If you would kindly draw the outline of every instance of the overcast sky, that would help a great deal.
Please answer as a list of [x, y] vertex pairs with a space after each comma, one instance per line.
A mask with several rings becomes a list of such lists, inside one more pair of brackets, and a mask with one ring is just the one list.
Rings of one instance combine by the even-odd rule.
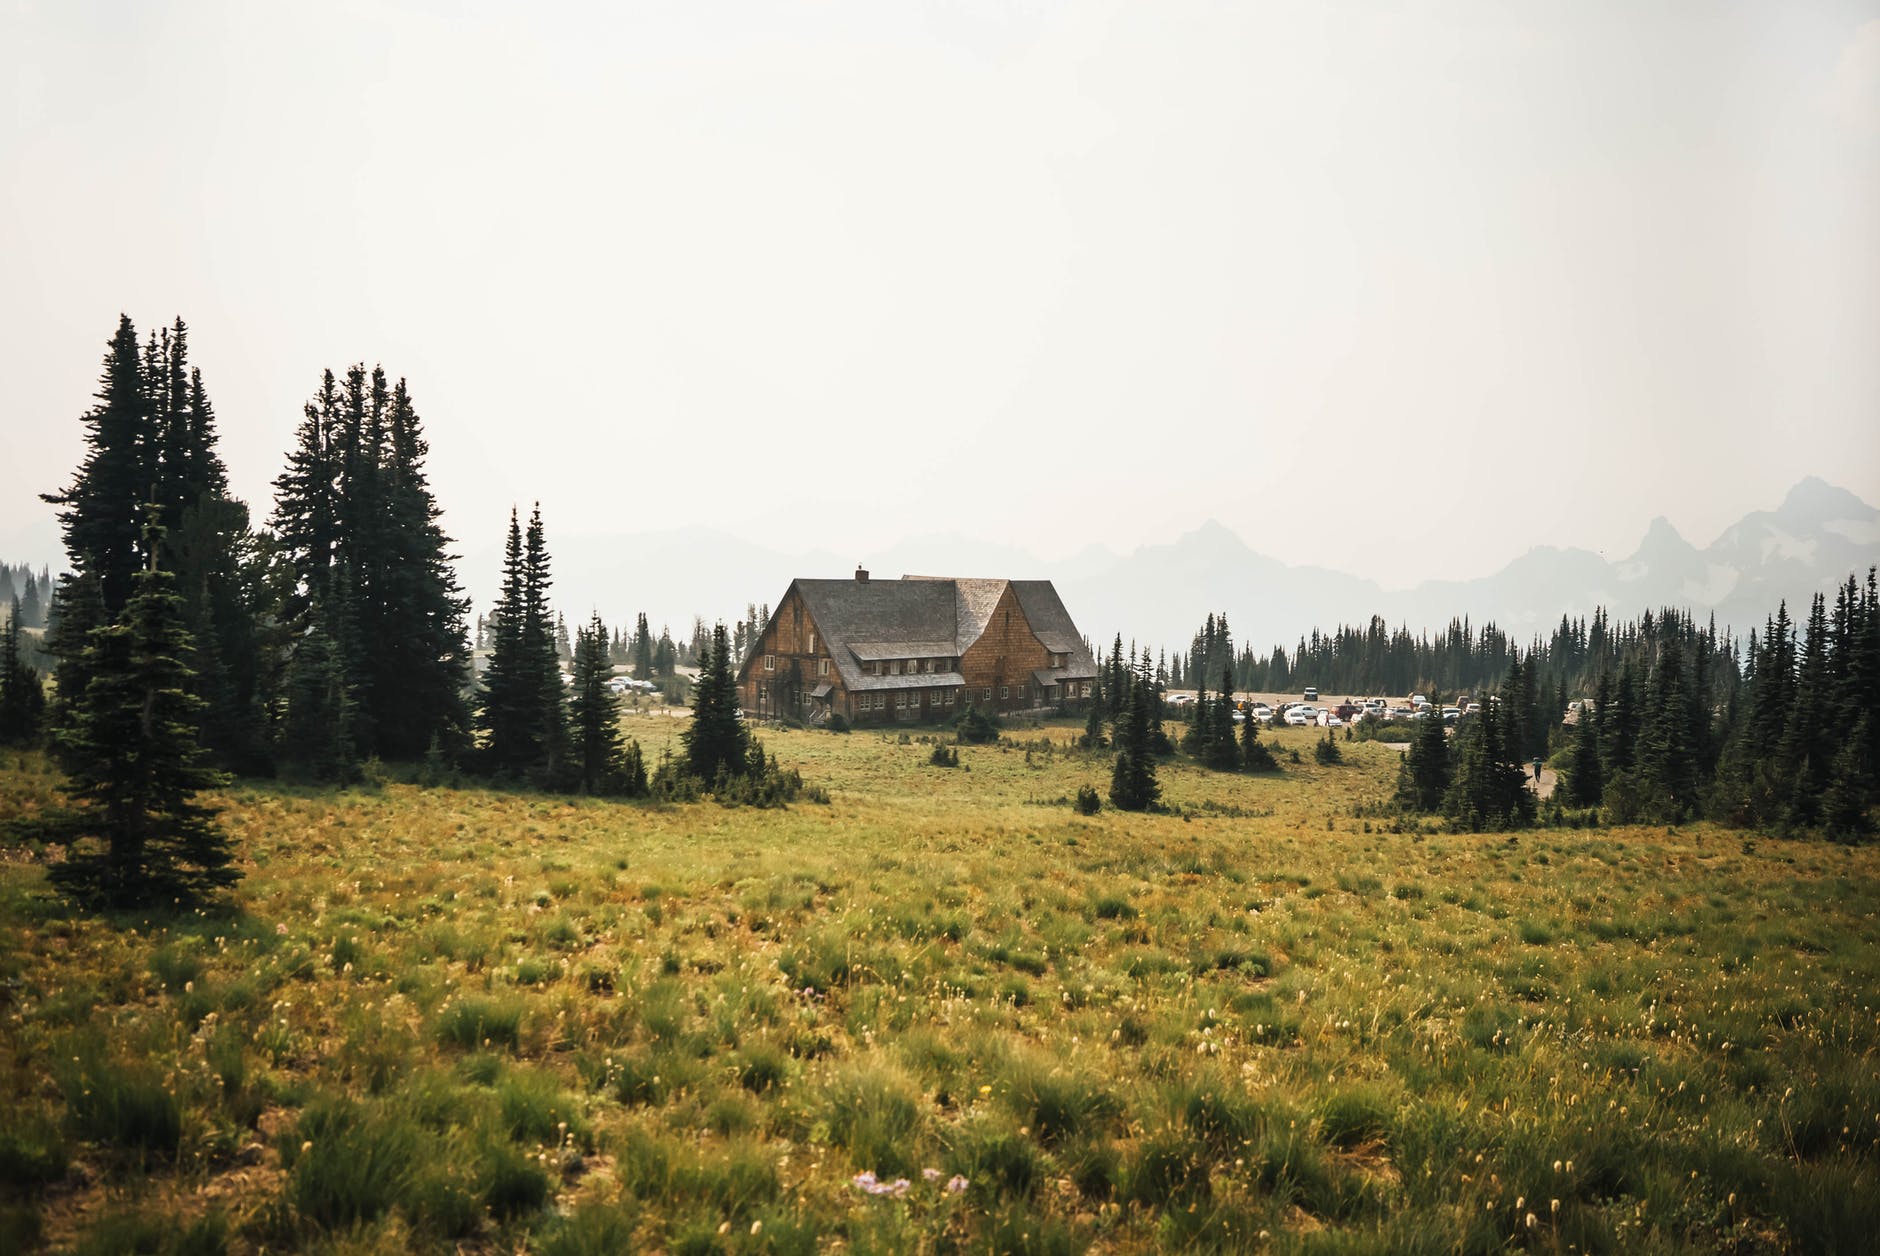
[[1697, 544], [1813, 473], [1880, 501], [1880, 2], [1523, 4], [843, 3], [758, 4], [158, 3], [0, 0], [0, 373], [0, 558], [49, 558], [50, 512], [33, 497], [68, 480], [104, 346], [122, 309], [143, 329], [182, 314], [218, 412], [235, 486], [260, 512], [318, 372], [362, 359], [408, 378], [433, 445], [432, 475], [451, 530], [472, 549], [494, 548], [511, 502], [542, 499], [552, 536], [709, 523], [779, 547], [863, 553], [911, 533], [955, 530], [1060, 556], [1095, 540], [1125, 551], [1217, 518], [1274, 558], [1336, 567], [1392, 585], [1485, 574], [1536, 543], [1628, 553], [1660, 512]]

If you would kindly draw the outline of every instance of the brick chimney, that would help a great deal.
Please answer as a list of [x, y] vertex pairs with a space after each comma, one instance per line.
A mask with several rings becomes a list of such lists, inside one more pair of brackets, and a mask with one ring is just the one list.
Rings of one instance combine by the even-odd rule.
[[858, 565], [855, 571], [854, 578], [858, 583], [867, 583], [869, 580], [869, 572], [863, 567]]

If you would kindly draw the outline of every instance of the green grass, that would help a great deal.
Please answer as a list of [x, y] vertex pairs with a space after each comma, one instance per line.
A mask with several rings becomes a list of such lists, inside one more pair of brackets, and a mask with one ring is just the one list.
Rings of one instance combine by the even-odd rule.
[[[45, 893], [44, 867], [24, 855], [0, 863], [0, 1250], [300, 1251], [878, 1251], [1860, 1251], [1880, 1225], [1880, 853], [1681, 826], [1472, 835], [1383, 832], [1369, 809], [1391, 792], [1397, 756], [1367, 742], [1343, 744], [1344, 766], [1314, 764], [1305, 731], [1271, 733], [1287, 771], [1258, 779], [1165, 768], [1166, 813], [1081, 815], [1066, 801], [1109, 775], [1068, 724], [1019, 733], [1026, 745], [962, 746], [960, 771], [934, 772], [927, 743], [871, 733], [766, 732], [766, 747], [830, 793], [830, 803], [764, 811], [704, 804], [659, 807], [399, 785], [331, 792], [243, 784], [224, 796], [247, 876], [230, 909], [112, 920], [71, 913]], [[48, 774], [32, 755], [0, 767], [0, 810], [43, 805]], [[633, 730], [654, 757], [683, 724], [641, 718]]]

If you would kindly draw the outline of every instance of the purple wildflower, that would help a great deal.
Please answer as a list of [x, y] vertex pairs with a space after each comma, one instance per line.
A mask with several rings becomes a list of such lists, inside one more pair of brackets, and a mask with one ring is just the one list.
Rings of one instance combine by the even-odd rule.
[[925, 1181], [930, 1182], [936, 1181], [941, 1175], [941, 1170], [929, 1167], [922, 1169], [922, 1176]]
[[967, 1178], [956, 1174], [949, 1179], [944, 1188], [947, 1193], [954, 1194], [964, 1192], [968, 1187], [969, 1183]]

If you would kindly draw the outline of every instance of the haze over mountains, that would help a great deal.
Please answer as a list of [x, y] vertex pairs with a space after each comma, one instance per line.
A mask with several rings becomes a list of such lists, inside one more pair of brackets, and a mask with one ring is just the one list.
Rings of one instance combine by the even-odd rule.
[[[1218, 522], [1123, 555], [1095, 545], [1062, 560], [1048, 563], [1016, 547], [951, 535], [919, 535], [876, 553], [786, 553], [702, 527], [609, 537], [558, 537], [550, 530], [558, 605], [572, 622], [596, 605], [608, 622], [626, 624], [639, 608], [683, 635], [694, 613], [736, 618], [746, 602], [775, 603], [793, 576], [845, 576], [860, 561], [878, 579], [910, 573], [1053, 579], [1082, 630], [1102, 644], [1116, 633], [1158, 646], [1184, 646], [1209, 611], [1226, 610], [1236, 639], [1264, 650], [1277, 643], [1290, 649], [1304, 633], [1382, 615], [1392, 627], [1437, 628], [1465, 614], [1475, 625], [1492, 620], [1521, 640], [1558, 622], [1560, 615], [1583, 616], [1602, 605], [1617, 618], [1668, 605], [1687, 607], [1745, 635], [1786, 598], [1792, 607], [1880, 561], [1880, 511], [1848, 491], [1811, 476], [1795, 486], [1775, 510], [1751, 512], [1700, 551], [1661, 517], [1653, 521], [1635, 552], [1614, 562], [1585, 549], [1538, 546], [1493, 574], [1466, 581], [1428, 581], [1405, 590], [1387, 590], [1370, 580], [1317, 567], [1290, 566], [1261, 553]], [[494, 550], [468, 551], [464, 580], [485, 608], [499, 561]], [[1309, 513], [1275, 514], [1287, 528], [1312, 526]]]

